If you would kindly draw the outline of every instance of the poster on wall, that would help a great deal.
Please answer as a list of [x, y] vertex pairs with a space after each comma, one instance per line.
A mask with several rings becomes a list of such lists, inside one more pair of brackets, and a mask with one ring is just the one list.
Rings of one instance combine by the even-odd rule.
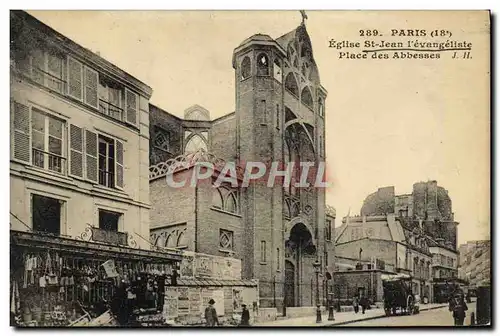
[[210, 289], [206, 288], [202, 288], [201, 291], [201, 300], [200, 313], [204, 314], [205, 309], [208, 305], [208, 303], [213, 296], [213, 291]]
[[224, 315], [225, 310], [224, 307], [224, 291], [221, 289], [216, 289], [218, 290], [213, 290], [212, 295], [212, 297], [215, 301], [214, 308], [215, 306], [218, 315], [220, 316]]
[[177, 306], [178, 314], [179, 316], [184, 315], [188, 315], [190, 310], [190, 300], [188, 287], [180, 287], [177, 289], [178, 293], [178, 301]]
[[215, 257], [213, 260], [213, 271], [212, 276], [215, 278], [222, 279], [226, 279], [228, 278], [223, 276], [224, 266], [225, 266], [223, 260], [220, 258]]
[[213, 265], [213, 261], [211, 257], [203, 256], [197, 256], [196, 259], [196, 276], [207, 277], [208, 277], [212, 276], [213, 272], [212, 271]]
[[233, 310], [236, 311], [241, 309], [241, 304], [242, 306], [243, 300], [242, 293], [240, 289], [233, 289]]
[[178, 293], [176, 288], [168, 287], [166, 287], [165, 294], [164, 315], [167, 319], [169, 318], [173, 318], [178, 317]]
[[193, 269], [194, 267], [194, 256], [184, 256], [181, 262], [181, 266], [180, 273], [182, 277], [193, 277], [194, 273]]
[[243, 287], [241, 291], [241, 302], [242, 304], [246, 304], [249, 309], [251, 309], [253, 304], [253, 302], [258, 302], [257, 287], [251, 288], [253, 287]]
[[201, 290], [198, 288], [189, 288], [188, 292], [189, 296], [190, 311], [190, 315], [198, 315], [202, 306], [201, 303]]

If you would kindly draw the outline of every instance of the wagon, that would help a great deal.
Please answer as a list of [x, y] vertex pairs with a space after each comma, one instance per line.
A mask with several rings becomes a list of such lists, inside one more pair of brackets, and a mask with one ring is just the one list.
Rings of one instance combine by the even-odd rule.
[[419, 312], [418, 305], [415, 296], [412, 292], [411, 287], [411, 277], [403, 274], [396, 275], [385, 275], [382, 277], [382, 281], [384, 296], [384, 310], [386, 315], [397, 315], [398, 309], [400, 314], [412, 315]]

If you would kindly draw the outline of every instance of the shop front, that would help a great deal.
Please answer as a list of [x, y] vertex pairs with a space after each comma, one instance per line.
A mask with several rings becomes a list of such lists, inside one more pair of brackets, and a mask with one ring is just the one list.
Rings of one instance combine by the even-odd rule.
[[11, 266], [10, 270], [11, 290], [10, 308], [12, 325], [21, 326], [66, 326], [77, 325], [84, 320], [91, 320], [110, 310], [120, 290], [125, 293], [136, 308], [156, 310], [160, 312], [164, 311], [165, 279], [169, 277], [182, 259], [181, 254], [174, 251], [153, 251], [86, 241], [81, 241], [29, 232], [11, 231]]

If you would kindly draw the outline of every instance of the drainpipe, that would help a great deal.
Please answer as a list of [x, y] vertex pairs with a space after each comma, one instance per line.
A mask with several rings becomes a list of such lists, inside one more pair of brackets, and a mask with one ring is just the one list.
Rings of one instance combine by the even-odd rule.
[[196, 185], [195, 188], [195, 199], [194, 224], [194, 252], [198, 252], [198, 198], [198, 185]]

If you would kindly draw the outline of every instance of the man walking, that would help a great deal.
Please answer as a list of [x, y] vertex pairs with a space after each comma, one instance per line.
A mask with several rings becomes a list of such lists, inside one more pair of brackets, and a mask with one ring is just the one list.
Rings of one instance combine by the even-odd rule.
[[242, 304], [242, 310], [240, 326], [250, 326], [250, 316], [249, 311], [246, 306], [246, 304]]
[[357, 314], [359, 311], [359, 300], [357, 295], [355, 295], [353, 299], [353, 305], [355, 314]]
[[215, 326], [216, 324], [219, 325], [219, 323], [216, 310], [214, 306], [215, 302], [213, 299], [209, 299], [211, 300], [207, 303], [210, 304], [206, 307], [205, 312], [205, 318], [207, 326]]
[[465, 311], [469, 310], [465, 302], [463, 294], [459, 292], [456, 292], [454, 296], [450, 299], [449, 306], [449, 311], [451, 311], [454, 319], [454, 322], [455, 326], [463, 326], [466, 315]]

